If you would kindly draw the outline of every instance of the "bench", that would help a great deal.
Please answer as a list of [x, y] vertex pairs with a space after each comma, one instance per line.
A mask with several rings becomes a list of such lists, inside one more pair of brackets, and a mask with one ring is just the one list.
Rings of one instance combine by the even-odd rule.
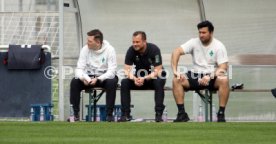
[[[92, 108], [93, 110], [93, 121], [96, 121], [97, 103], [102, 96], [105, 92], [104, 88], [96, 87], [95, 88], [91, 88], [84, 90], [86, 91], [84, 92], [89, 94], [88, 111], [88, 116], [87, 121], [92, 121]], [[200, 97], [204, 103], [205, 107], [205, 121], [208, 122], [206, 121], [212, 121], [212, 94], [213, 92], [207, 89], [203, 90], [205, 91], [204, 93], [201, 91], [195, 91]], [[172, 88], [170, 87], [164, 87], [164, 91], [172, 91]], [[208, 104], [210, 111], [209, 120], [208, 119]], [[118, 86], [116, 90], [120, 90], [120, 86]], [[145, 91], [143, 90], [134, 90], [137, 91]], [[145, 89], [148, 90], [152, 90], [150, 89]], [[99, 94], [98, 92], [99, 90]]]
[[[267, 68], [271, 67], [272, 68], [276, 68], [276, 55], [274, 54], [239, 54], [241, 55], [237, 55], [230, 58], [230, 62], [228, 63], [234, 67], [250, 67], [257, 68], [255, 67]], [[270, 89], [265, 89], [254, 88], [250, 89], [233, 89], [230, 91], [235, 92], [270, 92], [272, 88]], [[275, 85], [274, 86], [275, 88]]]
[[[96, 115], [97, 103], [102, 96], [105, 92], [105, 91], [103, 88], [98, 87], [94, 88], [86, 89], [85, 92], [89, 94], [88, 113], [88, 117], [87, 121], [92, 121], [92, 108], [93, 110], [93, 121], [96, 121]], [[205, 114], [205, 122], [211, 122], [213, 121], [212, 116], [213, 112], [212, 114], [213, 95], [217, 91], [211, 91], [207, 89], [203, 89], [205, 90], [199, 90], [195, 91], [200, 97], [204, 104]], [[270, 89], [230, 89], [230, 92], [269, 92], [272, 90]], [[172, 91], [172, 88], [170, 87], [164, 87], [164, 91]], [[119, 88], [118, 86], [116, 90], [120, 90], [120, 86]], [[141, 90], [134, 90], [137, 91], [141, 91]], [[100, 91], [99, 93], [97, 92]], [[209, 114], [209, 119], [208, 117]]]
[[[274, 54], [240, 54], [242, 55], [238, 55], [230, 57], [229, 56], [230, 62], [229, 60], [229, 65], [236, 67], [276, 67], [276, 55]], [[213, 95], [214, 91], [210, 91], [206, 89], [202, 91], [195, 91], [200, 97], [204, 104], [205, 112], [205, 122], [212, 121], [212, 109]], [[93, 102], [94, 117], [93, 118], [95, 122], [96, 116], [96, 106], [98, 101], [104, 93], [104, 89], [100, 88], [91, 88], [84, 91], [89, 94], [89, 106], [91, 107]], [[255, 88], [251, 89], [234, 89], [230, 88], [230, 93], [235, 92], [271, 92], [272, 88], [264, 89]], [[172, 91], [172, 87], [164, 87], [164, 91]], [[91, 121], [91, 108], [89, 112], [88, 111], [89, 117], [89, 121]], [[120, 87], [117, 87], [117, 90], [120, 90]], [[208, 117], [208, 109], [209, 111], [209, 120]], [[97, 91], [101, 91], [98, 94]], [[165, 61], [169, 61], [169, 58], [168, 60]]]

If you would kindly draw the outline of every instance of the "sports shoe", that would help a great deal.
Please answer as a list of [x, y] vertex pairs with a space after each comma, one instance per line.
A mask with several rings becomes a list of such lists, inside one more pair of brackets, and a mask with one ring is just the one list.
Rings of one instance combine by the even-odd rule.
[[226, 122], [224, 113], [218, 113], [217, 116], [217, 122]]
[[[79, 116], [77, 115], [75, 116], [74, 117], [74, 121], [77, 122], [75, 121], [80, 121]], [[70, 122], [70, 118], [71, 117], [67, 118], [67, 122]]]
[[162, 115], [161, 113], [156, 113], [155, 116], [155, 122], [163, 122]]
[[118, 120], [118, 122], [124, 122], [131, 121], [132, 120], [132, 116], [128, 115], [130, 116], [126, 116], [122, 115]]
[[106, 118], [106, 121], [109, 122], [114, 122], [114, 118], [111, 114], [111, 117], [109, 114]]
[[177, 118], [172, 122], [188, 122], [190, 120], [187, 113], [185, 112], [181, 112], [177, 114]]

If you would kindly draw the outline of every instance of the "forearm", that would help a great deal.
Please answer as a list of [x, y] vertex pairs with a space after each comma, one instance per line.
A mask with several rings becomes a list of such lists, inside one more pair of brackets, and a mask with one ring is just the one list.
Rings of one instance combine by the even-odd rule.
[[175, 49], [172, 54], [171, 59], [171, 67], [173, 71], [174, 76], [176, 76], [178, 74], [177, 69], [178, 62], [179, 60], [180, 54], [177, 49]]
[[113, 79], [115, 77], [116, 73], [116, 71], [114, 70], [108, 70], [108, 71], [97, 78], [101, 81], [103, 81], [107, 79]]
[[156, 67], [155, 65], [154, 70], [151, 71], [151, 73], [145, 76], [144, 75], [144, 79], [148, 80], [158, 78], [156, 77], [161, 76], [163, 68], [163, 66], [161, 65], [157, 66]]
[[83, 80], [89, 81], [92, 79], [87, 75], [89, 74], [87, 74], [81, 69], [77, 68], [75, 71], [75, 77], [80, 79]]
[[134, 80], [136, 77], [133, 75], [132, 66], [128, 65], [125, 65], [124, 71], [125, 75], [128, 79]]
[[217, 68], [214, 73], [216, 77], [217, 76], [225, 76], [227, 73], [228, 67], [228, 63], [222, 63], [224, 64], [220, 64]]

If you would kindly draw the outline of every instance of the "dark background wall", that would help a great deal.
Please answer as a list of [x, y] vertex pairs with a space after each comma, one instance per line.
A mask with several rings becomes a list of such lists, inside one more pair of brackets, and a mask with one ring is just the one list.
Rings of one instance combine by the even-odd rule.
[[1, 60], [0, 67], [0, 117], [28, 117], [30, 114], [30, 104], [42, 104], [51, 102], [51, 79], [47, 79], [44, 75], [44, 71], [47, 66], [51, 66], [51, 53], [46, 53], [46, 60], [41, 69], [37, 70], [8, 70], [6, 65], [3, 64], [3, 60], [6, 52], [0, 52], [0, 59]]

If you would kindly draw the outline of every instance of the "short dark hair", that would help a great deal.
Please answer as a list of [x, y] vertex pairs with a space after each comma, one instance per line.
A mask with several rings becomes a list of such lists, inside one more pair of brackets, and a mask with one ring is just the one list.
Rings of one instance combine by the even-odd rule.
[[102, 42], [103, 44], [103, 36], [102, 32], [98, 29], [93, 29], [95, 30], [92, 30], [88, 32], [87, 33], [88, 36], [94, 36], [95, 41], [96, 40], [99, 40], [101, 44]]
[[143, 31], [137, 31], [133, 33], [133, 36], [141, 35], [142, 39], [142, 40], [146, 40], [147, 38], [146, 37], [146, 33]]
[[208, 20], [200, 22], [197, 26], [198, 29], [200, 29], [204, 27], [208, 27], [209, 32], [213, 32], [214, 31], [214, 27], [212, 23], [209, 21]]

